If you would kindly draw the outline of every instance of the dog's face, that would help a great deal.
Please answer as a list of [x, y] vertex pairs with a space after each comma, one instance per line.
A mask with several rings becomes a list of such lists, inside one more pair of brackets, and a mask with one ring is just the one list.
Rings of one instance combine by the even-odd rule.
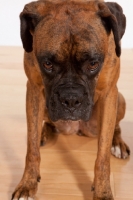
[[[108, 40], [111, 29], [111, 25], [104, 24], [107, 23], [101, 19], [99, 9], [103, 9], [95, 2], [91, 2], [83, 4], [75, 3], [64, 3], [54, 4], [48, 3], [43, 5], [43, 2], [36, 4], [36, 9], [38, 6], [39, 17], [29, 16], [31, 17], [25, 15], [25, 18], [30, 25], [29, 39], [28, 43], [32, 37], [32, 45], [25, 46], [26, 51], [31, 51], [33, 50], [39, 66], [45, 88], [46, 104], [50, 117], [52, 121], [63, 120], [83, 120], [87, 121], [90, 117], [93, 106], [93, 102], [98, 75], [102, 68], [105, 58], [108, 53]], [[116, 51], [119, 55], [119, 46], [116, 40]], [[24, 23], [24, 15], [25, 14], [20, 15]], [[106, 8], [104, 4], [99, 4], [105, 7]], [[22, 38], [23, 42], [24, 38]]]
[[[91, 114], [92, 109], [93, 105], [93, 99], [94, 93], [97, 77], [102, 66], [104, 61], [105, 52], [107, 51], [106, 44], [107, 39], [107, 35], [104, 28], [95, 28], [96, 23], [100, 23], [100, 20], [97, 19], [93, 20], [89, 20], [89, 16], [88, 13], [84, 13], [84, 19], [82, 22], [81, 16], [83, 15], [81, 11], [73, 15], [70, 13], [63, 13], [63, 17], [60, 11], [55, 18], [51, 17], [46, 21], [45, 19], [41, 21], [35, 33], [34, 42], [34, 46], [35, 54], [37, 58], [42, 75], [44, 83], [46, 90], [46, 103], [49, 113], [50, 117], [54, 122], [60, 119], [65, 120], [88, 120]], [[98, 34], [102, 31], [103, 34]]]

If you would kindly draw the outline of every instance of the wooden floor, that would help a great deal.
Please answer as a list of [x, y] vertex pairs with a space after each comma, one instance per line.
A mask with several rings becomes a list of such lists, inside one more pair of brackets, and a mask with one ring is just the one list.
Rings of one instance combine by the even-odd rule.
[[[24, 168], [26, 149], [26, 130], [25, 107], [26, 78], [23, 69], [23, 49], [20, 47], [0, 47], [0, 200], [9, 200], [14, 189], [20, 180]], [[41, 148], [41, 175], [42, 179], [37, 193], [37, 200], [91, 200], [92, 198], [91, 186], [94, 174], [94, 163], [96, 158], [97, 146], [97, 139], [82, 137], [74, 135], [66, 136], [60, 135], [52, 141], [46, 144], [46, 146]], [[121, 123], [124, 139], [130, 147], [130, 148], [133, 153], [133, 50], [123, 50], [122, 59], [121, 76], [118, 85], [119, 85], [119, 89], [125, 96], [127, 103], [127, 110], [125, 118]], [[130, 158], [126, 160], [121, 160], [111, 156], [111, 187], [116, 200], [133, 200], [133, 154], [131, 154]]]

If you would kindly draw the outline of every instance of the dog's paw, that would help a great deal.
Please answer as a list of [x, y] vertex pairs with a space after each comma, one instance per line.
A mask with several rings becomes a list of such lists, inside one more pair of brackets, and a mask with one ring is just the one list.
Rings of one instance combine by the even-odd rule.
[[95, 189], [94, 191], [93, 200], [114, 200], [111, 190], [107, 191], [101, 191], [103, 190], [95, 192]]
[[128, 146], [123, 142], [122, 142], [118, 145], [113, 145], [111, 149], [111, 151], [112, 155], [113, 155], [118, 158], [124, 159], [128, 158], [130, 154], [130, 150]]
[[107, 197], [94, 197], [93, 200], [114, 200], [114, 198], [110, 197], [105, 198]]
[[[21, 200], [34, 200], [34, 199], [30, 197], [26, 198], [21, 197], [21, 198], [18, 199]], [[17, 199], [12, 199], [15, 200], [19, 200]]]
[[15, 190], [12, 196], [11, 200], [34, 200], [34, 197], [36, 193], [37, 189], [37, 181], [35, 180], [24, 180], [23, 182], [22, 180]]

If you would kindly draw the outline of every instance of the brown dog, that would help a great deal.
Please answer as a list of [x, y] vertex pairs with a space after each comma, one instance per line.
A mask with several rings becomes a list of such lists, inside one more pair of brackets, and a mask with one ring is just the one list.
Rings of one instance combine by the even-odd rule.
[[20, 16], [21, 22], [21, 36], [24, 49], [25, 49], [24, 60], [25, 71], [28, 78], [27, 87], [26, 109], [27, 113], [28, 139], [28, 144], [25, 170], [21, 181], [13, 194], [12, 199], [29, 199], [34, 198], [37, 190], [37, 185], [40, 180], [40, 174], [39, 170], [40, 160], [40, 151], [39, 153], [40, 141], [43, 145], [45, 135], [51, 133], [51, 131], [57, 131], [65, 133], [81, 133], [88, 136], [98, 134], [98, 152], [95, 165], [94, 192], [93, 200], [113, 200], [112, 193], [110, 187], [110, 152], [117, 157], [125, 159], [129, 156], [130, 151], [127, 145], [123, 142], [119, 125], [120, 120], [124, 117], [125, 109], [125, 101], [122, 95], [118, 91], [116, 84], [119, 76], [120, 68], [120, 56], [121, 52], [120, 41], [125, 31], [126, 20], [121, 7], [115, 3], [105, 3], [98, 1], [57, 1], [51, 2], [42, 0], [27, 4]]

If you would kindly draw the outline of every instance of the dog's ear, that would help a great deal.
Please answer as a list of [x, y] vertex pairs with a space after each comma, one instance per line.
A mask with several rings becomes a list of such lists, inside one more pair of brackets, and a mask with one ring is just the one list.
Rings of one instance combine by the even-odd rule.
[[121, 38], [122, 38], [125, 32], [126, 26], [126, 18], [124, 14], [123, 15], [123, 10], [121, 6], [119, 4], [111, 2], [106, 2], [105, 4], [107, 5], [111, 12], [116, 18], [117, 20], [118, 26], [120, 37]]
[[41, 1], [37, 2], [32, 2], [28, 4], [26, 4], [23, 10], [20, 14], [20, 24], [21, 28], [20, 29], [21, 37], [23, 45], [24, 48], [26, 52], [30, 52], [34, 49], [32, 48], [33, 40], [33, 35], [35, 28], [40, 21], [43, 17], [45, 10], [45, 5], [44, 1]]
[[114, 35], [114, 37], [116, 48], [116, 55], [119, 57], [121, 54], [121, 50], [120, 41], [125, 31], [126, 25], [126, 18], [120, 5], [116, 4], [118, 3], [110, 2], [105, 3], [99, 2], [101, 3], [98, 3], [99, 10], [98, 13], [104, 22], [105, 27], [109, 30], [113, 29], [112, 30]]

